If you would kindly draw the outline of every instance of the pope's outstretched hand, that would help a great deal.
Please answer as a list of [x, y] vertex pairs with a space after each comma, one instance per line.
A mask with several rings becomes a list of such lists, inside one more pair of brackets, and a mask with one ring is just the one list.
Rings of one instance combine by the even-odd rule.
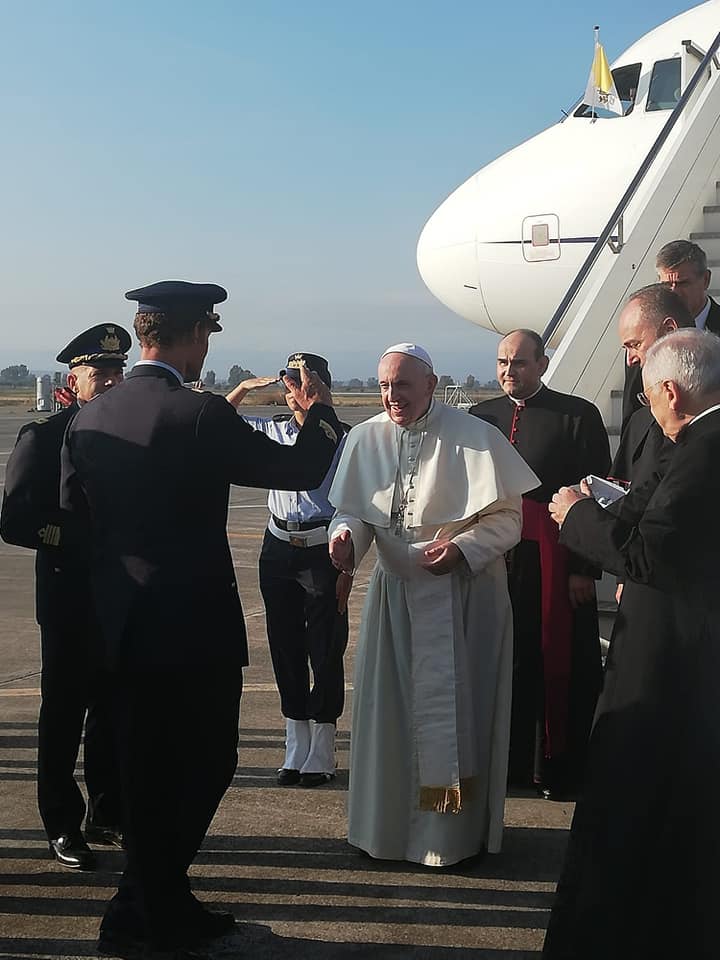
[[329, 550], [332, 563], [338, 569], [343, 572], [352, 573], [354, 569], [354, 547], [351, 532], [346, 529], [331, 539], [329, 546]]

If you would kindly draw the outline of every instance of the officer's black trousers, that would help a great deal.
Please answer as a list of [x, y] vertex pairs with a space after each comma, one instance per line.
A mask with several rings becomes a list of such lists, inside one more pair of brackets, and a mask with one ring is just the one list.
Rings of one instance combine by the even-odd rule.
[[116, 761], [101, 674], [93, 667], [89, 642], [82, 623], [68, 623], [60, 627], [41, 624], [42, 663], [41, 686], [42, 697], [38, 727], [38, 805], [47, 834], [50, 839], [79, 832], [85, 813], [85, 801], [74, 774], [85, 721], [84, 771], [88, 796], [88, 817], [99, 825], [118, 828], [120, 815], [119, 786]]
[[[348, 617], [338, 613], [335, 590], [338, 574], [329, 560], [327, 543], [307, 548], [294, 546], [266, 531], [259, 566], [261, 590], [265, 605], [268, 638], [275, 676], [281, 698], [281, 709], [285, 717], [297, 720], [312, 719], [321, 723], [334, 723], [342, 713], [344, 704], [344, 681], [343, 658], [348, 639]], [[310, 681], [310, 666], [313, 674], [312, 687]]]
[[242, 684], [241, 666], [178, 666], [156, 667], [142, 665], [115, 674], [112, 685], [112, 716], [118, 744], [124, 811], [123, 823], [127, 850], [127, 864], [116, 895], [108, 906], [103, 923], [104, 931], [136, 932], [152, 941], [164, 941], [182, 933], [183, 925], [197, 905], [190, 891], [187, 871], [203, 840], [221, 799], [232, 780], [237, 762], [239, 707]]

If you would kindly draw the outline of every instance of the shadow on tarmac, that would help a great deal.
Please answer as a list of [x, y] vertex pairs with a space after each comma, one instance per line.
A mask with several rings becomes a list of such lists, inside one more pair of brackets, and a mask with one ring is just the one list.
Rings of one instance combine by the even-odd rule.
[[[254, 924], [244, 928], [243, 933], [216, 944], [204, 955], [210, 958], [238, 958], [251, 957], [255, 960], [444, 960], [537, 960], [539, 953], [532, 951], [431, 947], [378, 943], [365, 943], [325, 942], [278, 936], [266, 927]], [[0, 938], [0, 956], [5, 960], [25, 960], [29, 957], [60, 958], [80, 958], [98, 956], [93, 941], [64, 939], [11, 940]]]
[[[216, 875], [193, 876], [193, 888], [212, 899], [212, 907], [232, 911], [243, 926], [240, 934], [212, 945], [211, 958], [252, 956], [254, 960], [339, 960], [368, 957], [374, 960], [522, 960], [539, 957], [536, 951], [420, 946], [416, 944], [325, 942], [275, 934], [264, 922], [411, 926], [521, 928], [542, 930], [546, 925], [553, 894], [543, 891], [508, 889], [506, 879], [551, 883], [557, 875], [567, 839], [564, 831], [506, 827], [503, 853], [468, 865], [438, 870], [409, 864], [373, 860], [338, 839], [302, 837], [246, 837], [210, 835], [195, 860], [211, 868], [232, 865], [283, 868], [283, 878]], [[102, 851], [97, 873], [44, 872], [1, 873], [0, 885], [41, 889], [62, 888], [60, 896], [2, 896], [0, 891], [0, 912], [9, 915], [100, 918], [105, 902], [82, 896], [82, 888], [113, 887], [124, 862], [122, 851]], [[0, 938], [0, 958], [95, 956], [92, 940]], [[4, 829], [0, 831], [0, 858], [36, 860], [47, 857], [42, 830]], [[307, 879], [313, 869], [334, 872], [334, 880]], [[475, 883], [479, 877], [499, 882], [481, 887]], [[427, 885], [427, 876], [437, 876], [440, 883]], [[286, 874], [301, 867], [298, 880]], [[346, 882], [336, 876], [344, 870], [349, 875]], [[398, 901], [419, 901], [420, 906], [402, 904]], [[442, 882], [442, 877], [454, 878], [451, 886]], [[348, 902], [337, 904], [338, 897], [347, 898]], [[283, 902], [267, 902], [280, 896]], [[307, 903], [308, 896], [319, 902]]]

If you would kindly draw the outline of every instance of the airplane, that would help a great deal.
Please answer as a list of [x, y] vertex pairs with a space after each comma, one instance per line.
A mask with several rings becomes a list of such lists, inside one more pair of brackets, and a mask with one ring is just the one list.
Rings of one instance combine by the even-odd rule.
[[580, 102], [562, 120], [486, 165], [455, 190], [432, 215], [421, 232], [417, 248], [417, 264], [423, 281], [435, 297], [454, 312], [488, 330], [504, 334], [520, 325], [542, 333], [642, 162], [720, 28], [720, 0], [710, 0], [663, 23], [638, 40], [610, 65], [623, 116]]

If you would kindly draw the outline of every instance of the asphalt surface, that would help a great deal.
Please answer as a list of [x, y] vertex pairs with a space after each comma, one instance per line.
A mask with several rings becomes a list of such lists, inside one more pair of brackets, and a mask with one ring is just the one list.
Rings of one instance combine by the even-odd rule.
[[[361, 566], [351, 600], [351, 639], [347, 657], [347, 701], [338, 736], [338, 774], [334, 783], [314, 789], [276, 787], [275, 771], [283, 759], [283, 728], [264, 630], [264, 613], [257, 582], [257, 557], [267, 516], [263, 491], [232, 488], [229, 531], [248, 628], [251, 657], [242, 700], [239, 767], [192, 870], [197, 895], [215, 907], [232, 910], [242, 923], [238, 935], [215, 944], [211, 956], [337, 960], [372, 957], [378, 960], [517, 960], [539, 956], [572, 813], [572, 804], [546, 802], [528, 795], [507, 799], [504, 851], [470, 867], [436, 870], [407, 864], [372, 861], [345, 842], [347, 776], [352, 668], [359, 618], [372, 560]], [[0, 543], [0, 957], [95, 957], [95, 940], [104, 905], [113, 892], [124, 854], [99, 847], [99, 870], [89, 874], [63, 869], [50, 858], [34, 800], [40, 658], [38, 630], [34, 618], [33, 553]], [[18, 428], [35, 415], [0, 407], [0, 485]], [[341, 418], [353, 423], [374, 414], [378, 409], [342, 408]], [[278, 408], [247, 408], [250, 415], [272, 415]]]

